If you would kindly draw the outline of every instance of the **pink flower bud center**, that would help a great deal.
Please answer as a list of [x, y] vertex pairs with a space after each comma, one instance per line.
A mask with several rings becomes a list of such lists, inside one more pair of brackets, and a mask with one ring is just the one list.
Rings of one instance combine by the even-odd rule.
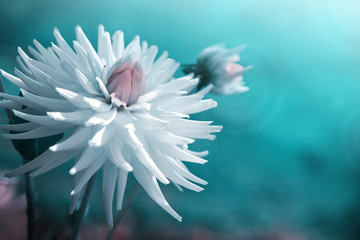
[[240, 72], [244, 70], [243, 66], [240, 65], [236, 63], [232, 62], [228, 62], [225, 68], [226, 70], [227, 75], [230, 76], [231, 76]]
[[241, 81], [242, 79], [242, 73], [244, 69], [244, 67], [239, 64], [233, 62], [229, 62], [226, 64], [225, 71], [225, 78], [224, 78], [226, 81], [233, 82]]
[[142, 92], [143, 88], [144, 79], [143, 78], [143, 73], [141, 67], [137, 64], [126, 63], [113, 70], [108, 79], [108, 82], [106, 86], [109, 93], [114, 95], [128, 106], [135, 103]]

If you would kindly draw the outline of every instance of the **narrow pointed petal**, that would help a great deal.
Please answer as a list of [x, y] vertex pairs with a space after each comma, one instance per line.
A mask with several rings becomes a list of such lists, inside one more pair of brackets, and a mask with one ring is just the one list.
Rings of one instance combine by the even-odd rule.
[[90, 118], [91, 118], [92, 114], [93, 114], [93, 110], [77, 110], [79, 111], [71, 112], [47, 112], [47, 115], [51, 118], [58, 121], [63, 121], [75, 124], [82, 124]]
[[173, 210], [165, 199], [160, 189], [155, 177], [147, 170], [142, 166], [138, 163], [134, 169], [134, 175], [136, 179], [137, 179], [144, 189], [152, 199], [171, 215], [179, 221], [182, 221], [182, 219], [180, 215], [179, 215]]
[[124, 146], [125, 145], [120, 142], [122, 141], [114, 141], [109, 144], [108, 156], [111, 161], [118, 167], [119, 167], [128, 172], [133, 171], [133, 167], [127, 162], [123, 156], [122, 150]]
[[86, 140], [90, 138], [93, 131], [93, 129], [92, 128], [84, 127], [78, 127], [73, 134], [67, 137], [62, 141], [61, 142], [54, 145], [49, 148], [50, 150], [55, 152], [60, 151], [67, 151], [71, 150], [84, 148], [87, 144]]
[[103, 155], [103, 151], [95, 148], [87, 147], [83, 152], [81, 156], [76, 163], [73, 168], [71, 168], [69, 173], [72, 175], [76, 174], [78, 172], [83, 170], [87, 168], [93, 164], [101, 158], [103, 158], [102, 153]]
[[3, 100], [1, 101], [0, 102], [0, 106], [1, 108], [12, 109], [19, 110], [17, 111], [21, 110], [23, 105], [19, 103], [9, 100]]
[[10, 178], [13, 177], [17, 176], [26, 172], [28, 172], [40, 167], [48, 161], [53, 160], [51, 159], [56, 159], [68, 153], [57, 154], [49, 150], [47, 150], [36, 158], [25, 164], [5, 174], [5, 176]]
[[27, 132], [12, 134], [2, 134], [3, 137], [10, 139], [29, 139], [46, 137], [55, 135], [63, 132], [65, 130], [59, 129], [49, 129], [44, 127], [40, 127], [35, 129], [34, 129]]
[[115, 167], [111, 162], [108, 162], [104, 165], [103, 170], [103, 199], [106, 218], [108, 226], [111, 228], [113, 227], [113, 208], [112, 204], [114, 195], [115, 188], [117, 176], [117, 171]]
[[123, 169], [118, 169], [117, 189], [117, 199], [116, 206], [117, 210], [123, 209], [122, 208], [123, 201], [125, 190], [125, 189], [127, 181], [128, 171], [122, 170]]
[[101, 147], [108, 143], [114, 135], [116, 133], [112, 131], [111, 127], [104, 126], [96, 132], [94, 136], [88, 141], [88, 145], [91, 147], [95, 147], [96, 148]]
[[70, 151], [66, 152], [62, 152], [57, 154], [55, 158], [50, 159], [43, 165], [38, 169], [30, 174], [30, 176], [34, 177], [38, 176], [55, 168], [70, 160], [78, 154], [78, 152], [76, 151]]
[[101, 157], [96, 160], [98, 161], [94, 161], [94, 163], [87, 168], [85, 169], [83, 174], [77, 183], [72, 193], [75, 194], [79, 193], [94, 174], [96, 172], [100, 169], [105, 162], [106, 159], [103, 157]]
[[32, 130], [39, 127], [39, 125], [31, 122], [26, 122], [28, 123], [14, 124], [8, 124], [0, 125], [0, 129], [3, 129], [12, 131], [16, 131], [20, 132], [23, 131], [27, 131]]

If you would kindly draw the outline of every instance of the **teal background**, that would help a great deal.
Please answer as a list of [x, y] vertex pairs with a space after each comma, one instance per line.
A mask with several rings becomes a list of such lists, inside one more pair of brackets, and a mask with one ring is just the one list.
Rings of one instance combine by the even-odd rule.
[[[332, 0], [275, 1], [259, 0], [246, 1], [234, 0], [186, 0], [180, 1], [140, 0], [128, 1], [62, 0], [50, 1], [40, 0], [26, 1], [0, 0], [0, 68], [11, 73], [16, 65], [17, 45], [25, 49], [35, 38], [46, 47], [55, 40], [51, 32], [56, 25], [69, 43], [75, 38], [74, 26], [80, 24], [92, 43], [96, 46], [97, 26], [103, 23], [107, 31], [123, 30], [127, 43], [138, 33], [143, 40], [159, 46], [160, 52], [167, 50], [172, 58], [181, 63], [194, 63], [198, 53], [207, 46], [218, 43], [225, 43], [229, 48], [246, 43], [247, 47], [241, 55], [243, 65], [254, 65], [253, 69], [246, 74], [244, 79], [251, 91], [239, 95], [229, 96], [208, 96], [218, 101], [218, 107], [194, 117], [205, 120], [213, 120], [224, 128], [215, 141], [201, 141], [194, 144], [193, 149], [210, 149], [209, 162], [203, 166], [189, 166], [195, 174], [210, 182], [202, 193], [186, 192], [180, 193], [173, 186], [163, 187], [166, 196], [170, 203], [183, 217], [183, 223], [177, 223], [142, 192], [133, 207], [135, 213], [142, 216], [145, 225], [150, 226], [166, 223], [177, 228], [185, 226], [204, 226], [222, 232], [245, 232], [250, 234], [275, 229], [289, 229], [311, 239], [343, 239], [356, 240], [360, 233], [360, 190], [360, 110], [359, 106], [360, 76], [360, 13], [360, 2], [353, 0], [336, 1]], [[67, 173], [69, 164], [38, 178], [36, 183], [39, 190], [39, 203], [59, 219], [66, 214], [65, 209], [68, 205], [72, 179]], [[20, 158], [7, 140], [0, 138], [1, 158], [0, 165], [2, 169], [10, 169], [20, 165]], [[98, 189], [89, 217], [103, 219], [100, 193]], [[18, 90], [5, 81], [7, 91], [16, 94]], [[6, 123], [5, 112], [1, 110], [0, 121]]]

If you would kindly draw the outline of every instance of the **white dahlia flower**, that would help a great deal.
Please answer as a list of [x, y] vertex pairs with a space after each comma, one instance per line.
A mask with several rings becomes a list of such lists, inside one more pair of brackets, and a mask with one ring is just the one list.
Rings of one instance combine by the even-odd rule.
[[240, 61], [239, 53], [244, 49], [244, 46], [239, 46], [231, 49], [227, 49], [222, 45], [213, 45], [203, 50], [198, 56], [196, 65], [188, 65], [185, 67], [184, 72], [189, 73], [193, 72], [197, 76], [200, 78], [199, 89], [210, 84], [214, 85], [211, 92], [215, 94], [235, 94], [244, 92], [249, 90], [248, 86], [244, 86], [243, 75], [251, 66], [245, 68], [236, 62]]
[[199, 185], [207, 182], [191, 174], [183, 162], [206, 163], [203, 158], [208, 152], [195, 152], [188, 150], [188, 144], [193, 143], [195, 139], [215, 139], [212, 133], [221, 131], [222, 126], [210, 126], [211, 122], [190, 120], [189, 115], [207, 110], [216, 106], [216, 102], [202, 99], [212, 86], [193, 94], [188, 94], [197, 85], [198, 80], [188, 76], [176, 79], [172, 77], [179, 65], [165, 52], [155, 60], [158, 49], [156, 46], [149, 46], [144, 40], [141, 44], [137, 35], [125, 49], [123, 34], [120, 30], [112, 34], [112, 41], [109, 33], [104, 31], [104, 27], [99, 25], [98, 38], [98, 51], [94, 49], [81, 28], [76, 26], [76, 40], [71, 48], [55, 28], [54, 33], [57, 43], [46, 49], [34, 39], [35, 48], [29, 47], [30, 57], [20, 47], [18, 60], [21, 70], [15, 69], [15, 77], [1, 70], [4, 77], [21, 88], [22, 96], [15, 96], [4, 93], [0, 94], [5, 100], [0, 103], [2, 107], [12, 109], [15, 115], [27, 121], [26, 123], [2, 126], [3, 129], [20, 132], [2, 135], [11, 139], [24, 139], [45, 137], [61, 133], [66, 133], [62, 139], [42, 154], [28, 163], [10, 172], [5, 176], [12, 177], [31, 171], [31, 176], [38, 176], [74, 158], [76, 163], [70, 170], [70, 174], [75, 175], [70, 212], [74, 211], [79, 197], [90, 178], [102, 167], [103, 173], [103, 200], [107, 222], [111, 227], [113, 222], [112, 203], [116, 187], [117, 209], [121, 209], [128, 173], [132, 172], [137, 180], [152, 199], [180, 222], [182, 218], [170, 207], [158, 185], [158, 180], [164, 184], [173, 183], [195, 191], [203, 190]]

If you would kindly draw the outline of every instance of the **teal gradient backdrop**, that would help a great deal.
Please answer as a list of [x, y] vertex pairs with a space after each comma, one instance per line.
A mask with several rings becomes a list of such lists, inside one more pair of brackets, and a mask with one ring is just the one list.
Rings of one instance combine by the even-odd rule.
[[[146, 220], [144, 224], [154, 225], [165, 222], [177, 227], [185, 225], [208, 226], [219, 231], [259, 231], [284, 227], [317, 239], [356, 239], [360, 225], [360, 126], [360, 30], [360, 2], [355, 0], [334, 1], [313, 0], [295, 1], [277, 0], [273, 1], [261, 0], [244, 1], [234, 0], [185, 0], [181, 1], [139, 0], [109, 0], [103, 1], [87, 0], [25, 1], [0, 0], [0, 68], [13, 73], [18, 46], [26, 49], [34, 37], [46, 47], [55, 40], [51, 32], [56, 25], [69, 43], [75, 38], [74, 27], [79, 24], [96, 47], [97, 26], [102, 23], [108, 31], [123, 30], [127, 43], [137, 34], [144, 40], [159, 47], [159, 52], [167, 50], [170, 56], [181, 63], [194, 63], [198, 53], [207, 46], [218, 43], [225, 43], [228, 48], [247, 43], [247, 47], [241, 55], [241, 64], [255, 66], [244, 76], [250, 91], [240, 95], [230, 96], [208, 96], [218, 101], [218, 108], [194, 117], [221, 124], [224, 128], [215, 141], [201, 141], [194, 144], [193, 149], [210, 149], [209, 162], [203, 166], [189, 166], [194, 173], [210, 182], [200, 194], [187, 191], [180, 193], [173, 186], [163, 187], [170, 204], [183, 216], [184, 223], [177, 223], [143, 193], [135, 203], [134, 211]], [[63, 209], [68, 205], [72, 178], [67, 174], [70, 164], [38, 178], [36, 183], [39, 188], [39, 202], [60, 218], [67, 213]], [[20, 158], [7, 140], [0, 138], [1, 156], [0, 165], [2, 169], [9, 169], [20, 165]], [[90, 212], [94, 218], [104, 218], [100, 197]], [[6, 89], [15, 95], [18, 90], [5, 81]], [[5, 112], [1, 110], [1, 123], [7, 122]], [[54, 203], [60, 206], [53, 210]]]

